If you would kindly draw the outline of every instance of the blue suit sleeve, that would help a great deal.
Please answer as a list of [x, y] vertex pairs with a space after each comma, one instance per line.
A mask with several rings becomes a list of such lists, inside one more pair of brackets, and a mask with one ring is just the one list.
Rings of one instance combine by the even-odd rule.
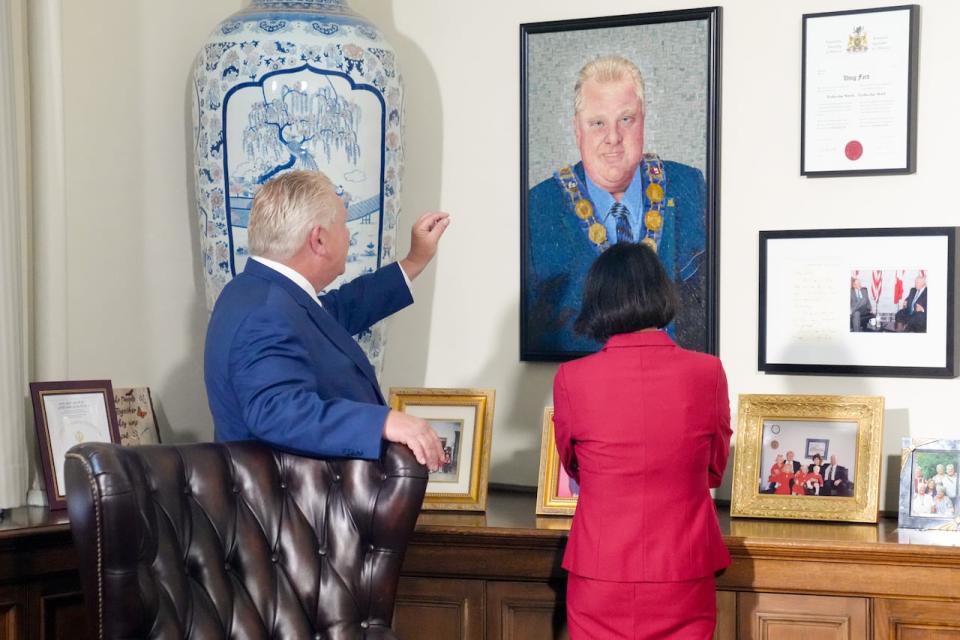
[[413, 303], [413, 299], [398, 263], [393, 263], [373, 273], [358, 277], [320, 298], [325, 310], [331, 314], [351, 335], [356, 335], [368, 329], [377, 322]]
[[230, 379], [246, 424], [256, 437], [284, 449], [320, 456], [351, 457], [375, 459], [380, 456], [382, 434], [389, 407], [337, 398], [324, 398], [319, 394], [320, 385], [310, 361], [305, 345], [285, 319], [269, 312], [251, 314], [244, 322], [236, 334], [234, 345], [243, 345], [233, 349], [229, 363]]

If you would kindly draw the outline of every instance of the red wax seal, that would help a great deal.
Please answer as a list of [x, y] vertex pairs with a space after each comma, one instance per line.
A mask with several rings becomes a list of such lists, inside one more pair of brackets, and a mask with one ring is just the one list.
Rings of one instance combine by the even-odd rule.
[[847, 158], [852, 161], [858, 160], [863, 155], [863, 146], [858, 140], [853, 140], [848, 142], [845, 148], [844, 152]]

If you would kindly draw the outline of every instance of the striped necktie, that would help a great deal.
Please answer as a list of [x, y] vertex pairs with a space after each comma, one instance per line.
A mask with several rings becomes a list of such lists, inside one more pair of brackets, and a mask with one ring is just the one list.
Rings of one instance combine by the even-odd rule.
[[616, 217], [617, 221], [616, 231], [617, 233], [617, 242], [633, 242], [633, 234], [630, 222], [628, 217], [629, 211], [626, 206], [619, 202], [615, 202], [610, 210], [610, 214]]

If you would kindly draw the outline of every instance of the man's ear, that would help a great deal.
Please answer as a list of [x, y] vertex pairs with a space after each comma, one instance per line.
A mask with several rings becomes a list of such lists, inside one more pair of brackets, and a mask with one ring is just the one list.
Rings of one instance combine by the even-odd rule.
[[307, 243], [312, 253], [321, 256], [326, 256], [328, 252], [329, 238], [325, 229], [321, 225], [316, 225], [311, 228], [308, 238]]
[[582, 135], [579, 120], [577, 114], [574, 114], [572, 120], [575, 137], [578, 148], [581, 142], [581, 137]]

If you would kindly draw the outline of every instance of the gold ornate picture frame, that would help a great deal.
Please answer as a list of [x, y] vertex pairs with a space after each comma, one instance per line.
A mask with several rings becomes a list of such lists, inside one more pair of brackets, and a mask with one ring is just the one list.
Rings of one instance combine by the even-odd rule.
[[546, 407], [544, 411], [542, 430], [540, 462], [538, 480], [537, 503], [536, 515], [573, 515], [577, 504], [579, 490], [575, 483], [566, 473], [561, 464], [556, 443], [553, 419], [554, 411], [553, 407]]
[[427, 510], [485, 511], [487, 503], [488, 478], [495, 398], [495, 391], [490, 389], [402, 388], [390, 388], [390, 408], [427, 420], [438, 434], [446, 454], [443, 466], [437, 472], [431, 472], [422, 506]]
[[[731, 506], [731, 516], [744, 517], [875, 523], [878, 515], [884, 399], [871, 396], [774, 395], [742, 394], [739, 398], [738, 424]], [[809, 452], [816, 456], [823, 450], [825, 459], [807, 458]]]

